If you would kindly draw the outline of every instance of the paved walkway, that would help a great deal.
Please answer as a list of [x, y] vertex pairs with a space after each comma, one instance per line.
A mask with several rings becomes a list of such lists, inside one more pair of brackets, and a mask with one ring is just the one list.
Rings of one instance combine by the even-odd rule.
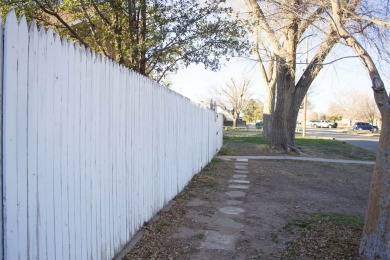
[[325, 162], [339, 163], [352, 164], [374, 165], [376, 163], [373, 161], [365, 161], [355, 160], [333, 159], [316, 158], [310, 157], [304, 157], [284, 156], [217, 156], [217, 158], [225, 160], [240, 160], [244, 159], [249, 160], [247, 159], [256, 160], [291, 160], [304, 161]]

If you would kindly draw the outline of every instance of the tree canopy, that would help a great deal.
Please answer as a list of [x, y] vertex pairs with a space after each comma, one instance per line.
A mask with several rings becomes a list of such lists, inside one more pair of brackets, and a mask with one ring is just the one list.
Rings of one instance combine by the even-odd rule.
[[262, 102], [254, 99], [249, 99], [249, 100], [244, 110], [243, 111], [243, 119], [248, 122], [254, 122], [263, 118], [263, 106]]
[[8, 1], [0, 0], [2, 17], [11, 8], [15, 8], [18, 14], [25, 14], [28, 19], [35, 19], [38, 24], [56, 28], [60, 33], [91, 48], [111, 58], [117, 62], [161, 83], [169, 73], [176, 72], [181, 66], [185, 67], [192, 63], [202, 63], [207, 69], [218, 70], [221, 64], [221, 57], [227, 57], [237, 55], [247, 50], [247, 41], [242, 37], [245, 31], [233, 15], [232, 9], [225, 4], [225, 0], [208, 0], [202, 1], [180, 0], [87, 0], [75, 1], [71, 0], [55, 1], [31, 0]]

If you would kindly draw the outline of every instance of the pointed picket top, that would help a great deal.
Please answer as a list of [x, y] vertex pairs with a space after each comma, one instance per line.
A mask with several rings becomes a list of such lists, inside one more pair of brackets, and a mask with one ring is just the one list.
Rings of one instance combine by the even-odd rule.
[[38, 28], [38, 32], [41, 37], [43, 37], [43, 36], [46, 32], [46, 31], [43, 25], [40, 25]]
[[28, 26], [26, 18], [24, 14], [19, 18], [18, 24], [20, 29], [21, 27], [22, 29], [27, 31], [28, 30]]
[[37, 23], [36, 25], [36, 20], [34, 19], [30, 22], [29, 27], [29, 29], [28, 27], [30, 33], [32, 33], [37, 34], [38, 32]]
[[53, 45], [54, 41], [54, 37], [53, 30], [50, 28], [49, 28], [46, 33], [47, 35], [48, 44]]
[[86, 50], [84, 45], [80, 44], [80, 52], [82, 56], [81, 58], [83, 59], [85, 54], [85, 52]]
[[74, 49], [75, 48], [75, 44], [73, 40], [71, 39], [68, 40], [68, 46], [69, 44], [68, 48], [73, 48]]
[[68, 54], [70, 60], [74, 59], [75, 53], [75, 46], [74, 42], [70, 39], [68, 43], [67, 42]]
[[61, 46], [63, 47], [67, 46], [65, 45], [68, 44], [67, 38], [64, 36], [62, 36], [61, 39]]
[[15, 14], [15, 9], [13, 8], [12, 7], [8, 13], [7, 13], [6, 17], [6, 21], [10, 20], [9, 21], [11, 22], [12, 21], [17, 21], [16, 12]]
[[95, 51], [91, 51], [91, 61], [94, 63], [96, 63], [96, 57], [97, 55]]
[[61, 40], [61, 38], [58, 32], [55, 32], [54, 35], [54, 43], [56, 44], [60, 42]]
[[103, 59], [102, 55], [99, 53], [97, 53], [96, 57], [96, 61], [100, 63], [102, 63]]
[[77, 42], [74, 44], [74, 48], [75, 52], [74, 51], [75, 58], [75, 62], [80, 63], [81, 61], [81, 51], [80, 44], [81, 43]]
[[91, 56], [91, 50], [88, 48], [83, 47], [85, 48], [85, 52], [87, 60], [91, 58], [92, 54]]
[[105, 66], [107, 65], [107, 60], [108, 62], [107, 56], [103, 56], [102, 58], [102, 62], [106, 65]]
[[57, 33], [55, 33], [54, 36], [54, 41], [53, 45], [56, 49], [56, 53], [61, 47], [61, 38], [59, 34]]
[[6, 17], [5, 24], [4, 34], [6, 35], [15, 33], [15, 27], [17, 27], [17, 18], [14, 9], [11, 9], [10, 13], [9, 11]]

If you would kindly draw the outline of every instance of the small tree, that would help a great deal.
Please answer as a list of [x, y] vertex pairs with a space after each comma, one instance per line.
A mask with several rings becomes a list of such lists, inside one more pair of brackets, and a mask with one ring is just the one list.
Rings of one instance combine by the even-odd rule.
[[232, 78], [229, 83], [228, 83], [223, 87], [214, 89], [216, 102], [218, 107], [220, 108], [233, 118], [233, 127], [236, 127], [238, 118], [243, 111], [246, 107], [250, 99], [251, 95], [249, 92], [249, 80], [245, 79], [238, 83]]
[[254, 122], [263, 118], [263, 104], [261, 101], [253, 100], [255, 99], [250, 99], [246, 107], [243, 112], [243, 119], [248, 122]]

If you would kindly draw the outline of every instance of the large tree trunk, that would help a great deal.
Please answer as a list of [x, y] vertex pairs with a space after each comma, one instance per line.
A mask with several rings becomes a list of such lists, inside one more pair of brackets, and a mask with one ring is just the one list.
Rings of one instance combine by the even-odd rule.
[[278, 74], [277, 87], [277, 96], [275, 109], [273, 114], [272, 127], [272, 131], [270, 137], [270, 143], [271, 147], [281, 148], [285, 150], [295, 149], [294, 138], [289, 131], [291, 126], [296, 120], [293, 115], [291, 110], [293, 103], [294, 96], [293, 95], [295, 86], [294, 77], [291, 73], [290, 68], [286, 65], [282, 65]]
[[389, 115], [382, 117], [382, 128], [379, 143], [378, 151], [374, 173], [372, 176], [369, 196], [369, 200], [363, 235], [360, 247], [360, 253], [367, 259], [390, 259], [390, 195], [390, 128]]

